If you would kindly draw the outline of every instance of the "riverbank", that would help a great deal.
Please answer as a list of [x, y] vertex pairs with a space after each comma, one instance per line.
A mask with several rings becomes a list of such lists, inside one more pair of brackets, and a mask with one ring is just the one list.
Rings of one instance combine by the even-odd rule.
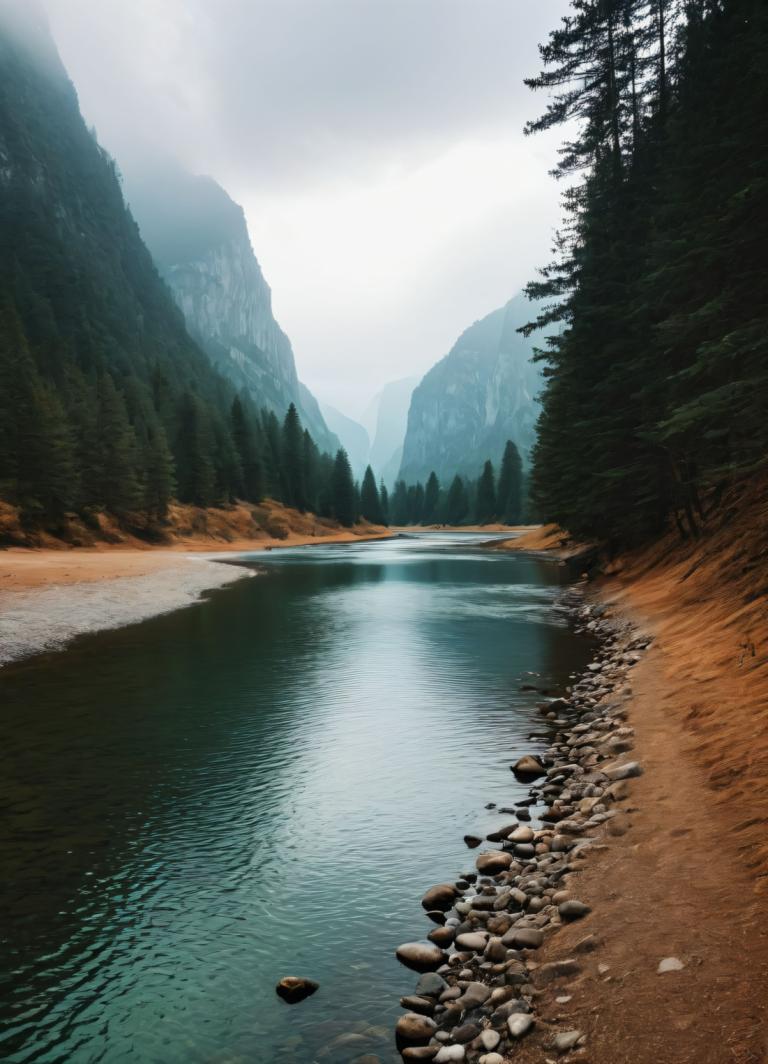
[[48, 650], [60, 649], [77, 636], [120, 627], [196, 603], [205, 593], [254, 574], [254, 569], [218, 564], [217, 556], [226, 554], [233, 560], [245, 552], [319, 544], [355, 542], [388, 537], [390, 531], [365, 524], [349, 530], [271, 503], [265, 505], [265, 526], [256, 535], [237, 536], [249, 519], [237, 506], [228, 511], [205, 512], [205, 526], [200, 526], [198, 513], [187, 530], [176, 514], [172, 541], [156, 547], [138, 541], [132, 537], [88, 547], [68, 547], [63, 544], [39, 548], [10, 547], [0, 551], [0, 666]]
[[[646, 658], [634, 668], [626, 711], [635, 730], [633, 754], [646, 770], [632, 785], [623, 833], [586, 864], [579, 877], [579, 895], [594, 910], [582, 927], [564, 928], [546, 945], [541, 959], [555, 964], [571, 958], [587, 931], [595, 935], [594, 947], [575, 979], [566, 979], [540, 1002], [545, 1015], [571, 1023], [585, 1034], [592, 1064], [723, 1064], [728, 1061], [750, 1064], [767, 1059], [768, 1010], [763, 989], [768, 971], [766, 912], [768, 861], [765, 826], [768, 815], [768, 630], [765, 590], [766, 505], [758, 494], [733, 500], [741, 519], [733, 521], [733, 508], [696, 543], [682, 544], [674, 537], [608, 565], [589, 591], [612, 618], [639, 626], [654, 638]], [[551, 529], [507, 544], [510, 549], [549, 550], [562, 557], [562, 535]], [[659, 973], [659, 961], [674, 955], [683, 968]], [[540, 1053], [531, 1048], [515, 1060], [540, 1061]]]

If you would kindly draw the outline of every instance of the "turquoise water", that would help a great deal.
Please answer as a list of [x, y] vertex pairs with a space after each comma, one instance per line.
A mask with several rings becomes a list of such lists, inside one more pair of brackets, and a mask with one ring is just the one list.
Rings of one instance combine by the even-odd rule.
[[[214, 593], [200, 605], [121, 630], [83, 638], [61, 653], [38, 657], [0, 671], [1, 835], [0, 1058], [6, 1061], [246, 1064], [351, 1061], [366, 1053], [395, 1060], [391, 1035], [401, 994], [410, 992], [416, 979], [393, 958], [397, 944], [424, 936], [430, 927], [418, 904], [424, 889], [472, 866], [462, 834], [491, 828], [509, 817], [484, 808], [488, 802], [507, 806], [526, 793], [508, 770], [515, 757], [537, 746], [528, 734], [540, 726], [534, 693], [519, 690], [526, 681], [556, 687], [585, 659], [585, 648], [569, 631], [554, 604], [564, 571], [548, 562], [479, 549], [472, 534], [427, 534], [408, 539], [277, 551], [249, 556], [266, 573]], [[276, 998], [273, 985], [287, 973], [309, 976], [321, 984], [315, 996], [292, 1008]]]

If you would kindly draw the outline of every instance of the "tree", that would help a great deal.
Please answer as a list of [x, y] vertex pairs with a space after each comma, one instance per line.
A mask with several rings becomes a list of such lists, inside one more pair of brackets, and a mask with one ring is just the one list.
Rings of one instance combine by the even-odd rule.
[[175, 451], [179, 495], [181, 500], [203, 507], [212, 506], [215, 500], [215, 469], [212, 459], [213, 441], [207, 412], [197, 397], [188, 391], [182, 398], [178, 413], [178, 428]]
[[140, 510], [142, 505], [142, 492], [138, 472], [140, 461], [136, 436], [127, 414], [124, 398], [109, 372], [99, 378], [97, 394], [96, 452], [94, 457], [98, 471], [97, 505], [120, 517]]
[[333, 514], [342, 525], [350, 527], [354, 524], [357, 518], [355, 491], [355, 486], [349, 461], [345, 450], [341, 448], [337, 452], [334, 464], [332, 483], [332, 502]]
[[303, 512], [306, 508], [306, 489], [304, 465], [304, 443], [302, 426], [295, 405], [291, 403], [286, 414], [282, 428], [281, 447], [281, 470], [284, 496], [283, 500], [287, 505], [292, 506]]
[[488, 523], [497, 516], [497, 507], [494, 472], [492, 462], [488, 459], [484, 465], [483, 471], [478, 481], [477, 488], [476, 515], [479, 524]]
[[499, 519], [508, 524], [519, 524], [522, 518], [522, 463], [518, 449], [513, 441], [508, 440], [505, 446], [498, 483], [497, 494], [497, 508]]
[[460, 525], [466, 520], [469, 510], [469, 503], [464, 482], [458, 474], [454, 477], [448, 492], [446, 503], [446, 519], [449, 524], [456, 526]]
[[389, 497], [387, 489], [383, 479], [380, 481], [379, 493], [383, 522], [384, 526], [389, 524]]
[[426, 484], [424, 502], [424, 514], [423, 519], [426, 524], [430, 524], [436, 522], [438, 515], [438, 509], [440, 498], [440, 484], [435, 472], [433, 470], [430, 474]]
[[238, 489], [239, 496], [250, 502], [257, 502], [261, 500], [264, 490], [264, 476], [254, 424], [247, 416], [242, 402], [239, 396], [234, 397], [230, 412], [230, 429], [239, 460], [241, 474]]
[[373, 524], [380, 525], [385, 524], [380, 498], [372, 468], [369, 464], [365, 471], [360, 493], [360, 511], [363, 518]]
[[397, 526], [403, 526], [410, 523], [408, 499], [408, 491], [406, 483], [402, 479], [396, 482], [391, 504], [392, 523]]

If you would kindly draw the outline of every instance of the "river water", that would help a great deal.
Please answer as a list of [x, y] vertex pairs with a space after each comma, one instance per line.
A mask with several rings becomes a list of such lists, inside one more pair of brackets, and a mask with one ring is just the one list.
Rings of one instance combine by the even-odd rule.
[[[368, 1054], [395, 1061], [392, 1033], [400, 995], [412, 992], [416, 978], [393, 958], [398, 943], [423, 938], [430, 927], [418, 904], [424, 889], [473, 866], [461, 836], [490, 830], [509, 817], [485, 806], [509, 806], [526, 793], [509, 771], [515, 758], [538, 747], [530, 733], [541, 727], [531, 683], [555, 690], [586, 658], [586, 649], [568, 629], [555, 603], [566, 576], [549, 562], [479, 548], [483, 535], [438, 533], [355, 545], [321, 546], [248, 555], [266, 573], [216, 592], [199, 605], [120, 630], [82, 638], [65, 650], [21, 662], [0, 672], [1, 909], [0, 1059], [10, 1062], [185, 1064], [337, 1064]], [[276, 981], [291, 973], [318, 980], [321, 990], [298, 1006], [284, 1005], [273, 992]]]

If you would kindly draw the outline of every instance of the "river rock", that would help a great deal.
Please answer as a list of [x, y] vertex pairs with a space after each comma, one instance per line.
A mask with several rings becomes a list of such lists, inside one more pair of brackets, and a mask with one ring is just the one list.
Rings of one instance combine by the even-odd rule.
[[398, 1040], [412, 1044], [427, 1044], [437, 1029], [437, 1024], [429, 1017], [415, 1013], [406, 1013], [398, 1019], [396, 1026], [396, 1036]]
[[420, 1047], [412, 1046], [406, 1047], [402, 1050], [401, 1054], [404, 1060], [413, 1061], [433, 1061], [438, 1052], [440, 1047], [436, 1045], [430, 1045]]
[[482, 952], [485, 948], [488, 938], [487, 934], [483, 932], [470, 932], [458, 935], [455, 941], [456, 948], [463, 951]]
[[423, 897], [421, 902], [422, 906], [425, 910], [439, 910], [444, 912], [450, 909], [453, 905], [458, 892], [453, 884], [444, 883], [434, 886], [427, 891]]
[[416, 995], [411, 995], [400, 998], [400, 1006], [410, 1012], [431, 1016], [434, 1012], [436, 1006], [434, 1000]]
[[490, 851], [480, 854], [476, 860], [476, 866], [479, 873], [487, 875], [496, 875], [508, 869], [511, 864], [513, 859], [511, 854], [501, 851]]
[[412, 942], [404, 944], [397, 948], [396, 953], [397, 959], [407, 967], [418, 972], [425, 972], [434, 971], [447, 961], [447, 954], [432, 942]]
[[491, 1052], [480, 1057], [478, 1064], [504, 1064], [504, 1058], [499, 1053]]
[[463, 840], [469, 848], [476, 848], [481, 844], [483, 840], [479, 836], [468, 834], [463, 837]]
[[563, 1054], [568, 1052], [577, 1045], [582, 1036], [581, 1030], [571, 1030], [563, 1032], [557, 1034], [553, 1041], [553, 1048], [559, 1053]]
[[535, 1020], [531, 1015], [522, 1013], [516, 1013], [508, 1017], [507, 1026], [510, 1034], [513, 1038], [517, 1039], [521, 1038], [533, 1028]]
[[561, 918], [568, 921], [571, 921], [582, 918], [587, 915], [592, 911], [590, 907], [577, 899], [570, 899], [558, 905], [558, 912]]
[[516, 777], [523, 782], [527, 782], [532, 781], [545, 775], [547, 771], [539, 758], [532, 755], [523, 755], [511, 768]]
[[656, 971], [660, 974], [683, 970], [685, 966], [684, 963], [675, 957], [668, 957], [661, 960]]
[[455, 933], [453, 927], [443, 926], [435, 929], [428, 933], [428, 939], [441, 948], [446, 948], [451, 945], [454, 939]]
[[466, 1053], [464, 1045], [446, 1045], [439, 1049], [437, 1055], [433, 1058], [436, 1064], [450, 1064], [453, 1062], [464, 1061]]
[[484, 1003], [490, 995], [490, 987], [477, 981], [473, 981], [465, 988], [464, 992], [456, 1003], [465, 1011], [473, 1009]]
[[529, 843], [533, 841], [535, 837], [533, 829], [525, 825], [519, 825], [508, 837], [510, 842], [517, 843]]
[[463, 1045], [467, 1044], [477, 1038], [480, 1032], [480, 1028], [476, 1025], [472, 1023], [466, 1023], [461, 1026], [453, 1029], [452, 1036], [455, 1042]]
[[575, 976], [581, 973], [582, 969], [578, 961], [572, 958], [568, 958], [559, 961], [549, 962], [541, 965], [533, 974], [534, 980], [536, 984], [541, 986], [546, 985], [560, 978], [571, 977]]
[[448, 985], [441, 975], [431, 971], [421, 975], [417, 983], [415, 990], [416, 995], [421, 996], [432, 996], [436, 997], [448, 988]]
[[289, 1004], [297, 1003], [314, 994], [319, 988], [319, 984], [309, 979], [296, 977], [285, 977], [280, 980], [275, 989], [278, 996]]
[[544, 940], [544, 932], [536, 928], [518, 927], [513, 926], [503, 937], [502, 941], [505, 947], [515, 949], [538, 949], [542, 944]]
[[619, 781], [641, 776], [643, 773], [643, 767], [637, 762], [629, 762], [623, 765], [604, 769], [605, 773], [611, 781]]
[[501, 1041], [501, 1037], [500, 1033], [490, 1028], [487, 1028], [480, 1033], [479, 1040], [483, 1048], [488, 1052], [490, 1052], [496, 1049]]

